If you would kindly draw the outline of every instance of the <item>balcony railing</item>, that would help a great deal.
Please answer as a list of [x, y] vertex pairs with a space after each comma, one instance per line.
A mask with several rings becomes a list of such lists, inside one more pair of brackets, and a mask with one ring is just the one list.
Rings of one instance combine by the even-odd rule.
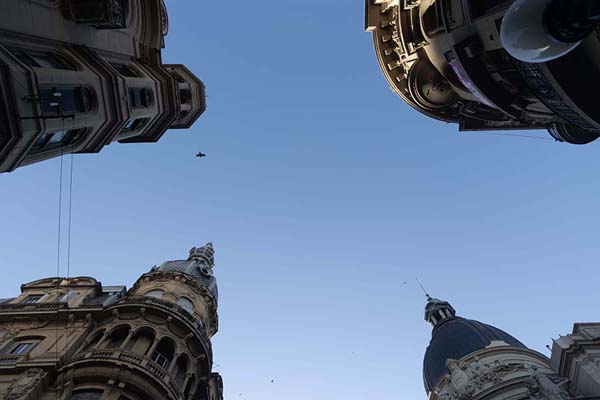
[[31, 311], [56, 311], [61, 309], [65, 309], [68, 307], [67, 303], [60, 303], [52, 302], [50, 303], [24, 303], [4, 304], [0, 304], [0, 313], [5, 312], [19, 312], [24, 310]]
[[66, 2], [65, 9], [65, 13], [67, 17], [80, 24], [86, 24], [94, 27], [98, 29], [121, 29], [126, 28], [126, 24], [125, 9], [123, 0], [71, 0]]
[[24, 359], [25, 359], [26, 355], [0, 355], [0, 365], [5, 364], [14, 364]]
[[86, 360], [99, 359], [111, 359], [126, 362], [146, 371], [156, 378], [159, 382], [168, 388], [174, 398], [182, 398], [183, 394], [168, 371], [161, 366], [150, 359], [135, 353], [119, 349], [111, 349], [107, 350], [96, 350], [87, 352], [77, 356], [72, 361], [73, 363]]
[[133, 297], [128, 297], [120, 301], [116, 305], [123, 304], [139, 304], [139, 303], [156, 305], [161, 308], [166, 309], [178, 315], [178, 317], [186, 322], [199, 332], [201, 337], [208, 340], [208, 337], [203, 323], [182, 307], [174, 303], [156, 298], [143, 296], [131, 296]]

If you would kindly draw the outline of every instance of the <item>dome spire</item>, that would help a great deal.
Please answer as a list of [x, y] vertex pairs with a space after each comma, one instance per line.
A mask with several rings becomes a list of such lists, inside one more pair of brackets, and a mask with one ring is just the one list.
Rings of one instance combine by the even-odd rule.
[[212, 242], [209, 242], [203, 246], [198, 248], [194, 247], [190, 249], [189, 254], [188, 261], [192, 261], [195, 260], [205, 264], [210, 267], [214, 267], [214, 250]]
[[427, 294], [427, 303], [425, 307], [425, 320], [431, 324], [435, 328], [442, 322], [455, 317], [457, 313], [450, 303], [446, 301], [433, 298]]

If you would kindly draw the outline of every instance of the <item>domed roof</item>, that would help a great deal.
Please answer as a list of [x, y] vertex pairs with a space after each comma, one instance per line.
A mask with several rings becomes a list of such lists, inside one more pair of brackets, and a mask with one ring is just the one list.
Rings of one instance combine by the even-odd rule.
[[193, 277], [197, 280], [213, 294], [215, 300], [218, 300], [218, 291], [216, 279], [213, 274], [214, 262], [214, 250], [211, 242], [204, 246], [197, 248], [195, 247], [190, 250], [190, 254], [188, 260], [181, 260], [167, 261], [154, 270], [169, 272], [179, 272], [184, 273]]
[[[495, 327], [476, 321], [454, 316], [454, 313], [443, 312], [436, 317], [446, 314], [444, 318], [435, 321], [434, 326], [430, 343], [425, 353], [423, 370], [425, 389], [429, 394], [446, 372], [446, 364], [449, 359], [458, 360], [474, 352], [485, 348], [495, 341], [501, 341], [513, 347], [527, 348], [522, 343], [507, 333]], [[432, 298], [426, 309], [430, 314], [432, 309], [440, 305], [449, 307], [449, 304]], [[435, 300], [436, 304], [429, 304]]]

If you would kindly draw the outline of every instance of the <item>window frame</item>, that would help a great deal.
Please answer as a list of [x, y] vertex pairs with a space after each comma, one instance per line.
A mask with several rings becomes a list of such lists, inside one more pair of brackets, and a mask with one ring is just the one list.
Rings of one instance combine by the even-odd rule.
[[39, 303], [42, 298], [44, 298], [45, 295], [41, 294], [29, 294], [31, 295], [27, 295], [21, 302], [21, 304], [35, 304]]

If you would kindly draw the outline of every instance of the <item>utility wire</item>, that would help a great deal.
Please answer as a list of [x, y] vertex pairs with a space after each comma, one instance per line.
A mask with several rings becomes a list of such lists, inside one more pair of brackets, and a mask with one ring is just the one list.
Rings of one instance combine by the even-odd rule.
[[67, 249], [67, 278], [71, 278], [70, 277], [71, 239], [72, 215], [72, 203], [73, 181], [74, 157], [73, 153], [73, 149], [71, 147], [70, 168], [70, 173], [69, 194], [69, 198], [68, 221], [68, 226]]

